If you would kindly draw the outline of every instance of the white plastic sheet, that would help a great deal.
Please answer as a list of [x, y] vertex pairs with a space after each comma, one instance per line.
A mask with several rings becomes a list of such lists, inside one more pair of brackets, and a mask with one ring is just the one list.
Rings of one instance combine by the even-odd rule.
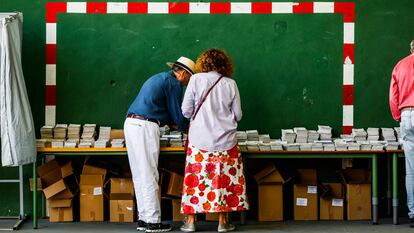
[[22, 69], [21, 60], [21, 51], [22, 29], [23, 17], [21, 13], [16, 13], [6, 14], [0, 13], [0, 113], [1, 153], [3, 166], [18, 166], [34, 162], [36, 154], [35, 133], [34, 125]]

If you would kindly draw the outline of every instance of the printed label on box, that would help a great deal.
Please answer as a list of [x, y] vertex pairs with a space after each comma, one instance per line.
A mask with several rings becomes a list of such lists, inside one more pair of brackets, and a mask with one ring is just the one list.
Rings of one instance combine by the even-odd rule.
[[343, 205], [343, 199], [332, 199], [332, 206], [338, 207], [342, 207]]
[[296, 205], [299, 206], [307, 206], [308, 200], [307, 198], [297, 198], [296, 201]]
[[317, 186], [308, 186], [308, 188], [307, 193], [312, 194], [317, 194]]
[[131, 207], [126, 207], [127, 210], [132, 211], [134, 209]]
[[93, 191], [93, 195], [102, 195], [102, 188], [100, 187], [94, 187]]

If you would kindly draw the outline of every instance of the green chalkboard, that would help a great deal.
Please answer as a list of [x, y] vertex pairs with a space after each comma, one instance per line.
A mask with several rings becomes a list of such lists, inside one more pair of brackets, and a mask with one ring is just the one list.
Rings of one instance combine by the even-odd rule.
[[164, 62], [173, 60], [183, 55], [195, 58], [204, 50], [211, 47], [225, 48], [233, 58], [235, 65], [235, 75], [241, 94], [244, 116], [239, 129], [258, 129], [279, 138], [281, 128], [300, 126], [314, 128], [319, 124], [332, 125], [336, 130], [340, 130], [342, 123], [342, 52], [343, 24], [341, 16], [332, 14], [316, 15], [122, 15], [87, 15], [66, 14], [58, 16], [57, 59], [57, 122], [77, 122], [81, 123], [94, 122], [115, 127], [122, 127], [126, 110], [144, 81], [153, 74], [168, 69]]

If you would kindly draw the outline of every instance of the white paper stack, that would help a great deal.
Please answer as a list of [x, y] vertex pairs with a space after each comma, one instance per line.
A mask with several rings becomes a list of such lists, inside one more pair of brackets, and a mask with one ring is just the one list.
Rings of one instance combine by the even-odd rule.
[[283, 129], [281, 130], [282, 134], [282, 141], [286, 141], [289, 145], [290, 144], [294, 143], [296, 138], [296, 133], [292, 130], [294, 129]]
[[160, 147], [168, 147], [169, 145], [169, 139], [167, 138], [161, 137], [160, 140]]
[[41, 136], [41, 139], [53, 139], [53, 126], [49, 126], [46, 125], [44, 126], [40, 129]]
[[236, 133], [236, 137], [238, 142], [246, 142], [247, 140], [247, 136], [248, 138], [246, 131], [237, 131]]
[[51, 143], [51, 147], [54, 148], [64, 148], [64, 139], [52, 139]]
[[50, 143], [51, 145], [50, 139], [36, 139], [36, 147], [39, 148], [46, 148], [51, 146]]
[[332, 128], [329, 126], [318, 125], [318, 131], [317, 131], [320, 135], [320, 139], [323, 140], [328, 140], [332, 138]]
[[95, 143], [94, 139], [88, 138], [90, 139], [81, 139], [78, 146], [80, 148], [92, 148], [94, 145], [94, 141]]
[[348, 149], [348, 144], [342, 139], [336, 139], [334, 143], [335, 143], [335, 147], [336, 151], [347, 151]]
[[187, 140], [188, 134], [186, 133], [182, 133], [182, 140], [185, 142]]
[[333, 143], [324, 143], [323, 146], [323, 150], [326, 151], [335, 151], [335, 144]]
[[258, 143], [260, 142], [256, 141], [248, 141], [246, 142], [247, 148], [247, 150], [252, 151], [258, 151], [259, 149]]
[[360, 144], [353, 142], [349, 143], [348, 144], [348, 150], [351, 151], [359, 151], [360, 149]]
[[308, 130], [306, 128], [302, 127], [296, 127], [292, 130], [296, 133], [296, 143], [307, 143], [308, 141]]
[[372, 146], [368, 141], [358, 141], [360, 142], [356, 142], [360, 145], [360, 150], [364, 151], [368, 151], [371, 150]]
[[105, 139], [99, 139], [97, 140], [96, 140], [94, 144], [94, 148], [104, 148], [108, 147], [109, 143], [109, 140]]
[[387, 144], [385, 146], [387, 150], [398, 150], [399, 148], [400, 143], [398, 142], [387, 142]]
[[114, 148], [123, 148], [124, 146], [125, 140], [123, 139], [112, 139], [111, 142], [111, 147]]
[[76, 148], [78, 146], [79, 140], [80, 139], [69, 139], [65, 141], [64, 144], [64, 148]]
[[99, 136], [98, 140], [105, 140], [109, 141], [110, 139], [111, 127], [100, 126], [99, 129]]
[[247, 142], [245, 141], [241, 141], [243, 142], [239, 142], [238, 145], [240, 150], [242, 151], [246, 151], [247, 149]]
[[96, 135], [96, 124], [84, 124], [83, 129], [82, 135], [81, 138], [84, 139], [94, 139]]
[[271, 139], [270, 144], [271, 150], [274, 151], [282, 151], [283, 149], [283, 145], [281, 140], [275, 139]]
[[68, 134], [67, 132], [68, 139], [73, 140], [71, 139], [75, 140], [79, 140], [80, 136], [81, 125], [79, 124], [69, 124], [68, 129]]
[[395, 138], [395, 133], [393, 128], [381, 128], [382, 132], [382, 135], [384, 140], [389, 142], [393, 142], [397, 141], [396, 136]]
[[323, 151], [323, 144], [321, 143], [312, 143], [311, 150], [314, 151]]
[[264, 143], [270, 143], [270, 135], [268, 134], [260, 134], [259, 137], [259, 141], [260, 141]]
[[283, 145], [285, 150], [288, 151], [300, 151], [300, 145], [297, 143], [293, 143], [289, 144], [285, 144]]
[[180, 137], [180, 139], [173, 139], [175, 138], [169, 140], [169, 142], [170, 146], [173, 147], [183, 147], [184, 145], [183, 141]]
[[162, 138], [173, 139], [178, 139], [182, 140], [182, 135], [174, 134], [176, 135], [172, 134], [167, 134], [169, 135], [163, 135]]
[[53, 130], [54, 139], [66, 139], [67, 133], [67, 126], [68, 128], [67, 124], [57, 124]]
[[371, 127], [367, 129], [368, 136], [367, 139], [369, 141], [375, 141], [379, 140], [380, 136], [379, 132], [379, 128], [373, 128]]
[[247, 135], [247, 140], [250, 141], [259, 141], [259, 134], [257, 130], [248, 130], [246, 131]]
[[269, 141], [269, 143], [265, 143], [260, 141], [258, 145], [259, 146], [259, 150], [262, 151], [271, 151], [271, 146]]
[[308, 133], [308, 138], [307, 142], [310, 143], [315, 143], [313, 142], [319, 140], [319, 133], [315, 130], [309, 130]]
[[347, 142], [352, 141], [354, 141], [354, 139], [353, 135], [349, 134], [342, 134], [341, 133], [340, 138]]
[[371, 150], [383, 150], [385, 145], [388, 142], [386, 141], [370, 141], [371, 146], [372, 144]]
[[352, 131], [352, 136], [353, 136], [355, 141], [362, 141], [366, 140], [367, 136], [367, 132], [362, 128], [353, 128]]
[[299, 143], [300, 149], [300, 151], [311, 151], [312, 149], [312, 143]]

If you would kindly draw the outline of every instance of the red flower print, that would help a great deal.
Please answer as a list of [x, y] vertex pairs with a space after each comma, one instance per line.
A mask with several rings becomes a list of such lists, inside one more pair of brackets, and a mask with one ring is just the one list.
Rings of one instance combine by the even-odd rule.
[[211, 153], [210, 152], [209, 157], [213, 157], [214, 155], [215, 154]]
[[213, 157], [213, 162], [215, 163], [219, 163], [220, 161], [219, 157]]
[[237, 211], [243, 211], [244, 210], [243, 206], [238, 206], [237, 209]]
[[242, 194], [244, 190], [242, 185], [236, 184], [237, 185], [232, 185], [231, 192], [235, 194], [236, 195], [240, 195]]
[[188, 188], [186, 191], [188, 195], [193, 195], [195, 193], [195, 189], [193, 188]]
[[214, 189], [218, 189], [222, 188], [220, 186], [219, 179], [220, 181], [220, 175], [219, 177], [218, 175], [214, 177], [212, 181], [212, 184], [211, 184]]
[[202, 162], [204, 158], [203, 159], [203, 154], [200, 154], [200, 153], [195, 156], [195, 161], [200, 163], [201, 162]]
[[213, 173], [211, 173], [208, 175], [208, 179], [213, 180], [217, 175]]
[[227, 152], [231, 159], [232, 158], [237, 158], [239, 156], [239, 152], [237, 146], [234, 146], [232, 149], [228, 150], [227, 151]]
[[238, 196], [232, 195], [228, 195], [226, 198], [227, 205], [230, 207], [234, 207], [238, 206], [239, 202], [239, 200]]
[[209, 211], [211, 208], [211, 204], [208, 202], [207, 202], [203, 204], [203, 208], [205, 211]]
[[202, 166], [200, 163], [196, 163], [192, 164], [188, 164], [186, 167], [185, 172], [186, 174], [189, 173], [199, 174], [201, 172]]
[[183, 208], [184, 215], [185, 214], [194, 214], [194, 209], [193, 207], [188, 205], [184, 205]]
[[197, 205], [199, 202], [199, 200], [197, 196], [193, 196], [190, 200], [190, 204], [191, 202], [192, 204]]
[[225, 156], [220, 156], [222, 157], [218, 157], [220, 158], [220, 162], [222, 163], [226, 163], [227, 161], [227, 157]]
[[200, 152], [202, 153], [206, 153], [208, 151], [206, 150], [199, 149]]
[[229, 186], [231, 179], [230, 181], [230, 177], [224, 174], [222, 174], [221, 176], [220, 174], [219, 181], [219, 187], [222, 188], [227, 188], [225, 187]]
[[200, 197], [204, 196], [204, 192], [200, 192], [199, 195]]
[[189, 148], [188, 146], [186, 155], [189, 156], [192, 154], [192, 150], [190, 146]]
[[206, 164], [205, 172], [209, 174], [211, 173], [215, 173], [214, 172], [216, 168], [216, 165], [212, 163], [207, 163], [209, 164]]
[[238, 180], [238, 181], [240, 185], [244, 185], [245, 183], [245, 178], [242, 176], [240, 176]]
[[235, 163], [236, 162], [234, 158], [228, 158], [227, 162], [229, 166], [233, 166]]
[[191, 188], [197, 187], [199, 183], [199, 180], [197, 176], [190, 174], [185, 177], [185, 185]]
[[217, 195], [213, 192], [209, 192], [207, 195], [207, 199], [211, 202], [213, 202], [215, 200], [216, 196]]
[[206, 185], [204, 183], [200, 183], [202, 184], [199, 184], [198, 188], [200, 191], [204, 191], [206, 189]]
[[229, 174], [233, 176], [235, 176], [237, 171], [236, 168], [233, 167], [229, 169]]

